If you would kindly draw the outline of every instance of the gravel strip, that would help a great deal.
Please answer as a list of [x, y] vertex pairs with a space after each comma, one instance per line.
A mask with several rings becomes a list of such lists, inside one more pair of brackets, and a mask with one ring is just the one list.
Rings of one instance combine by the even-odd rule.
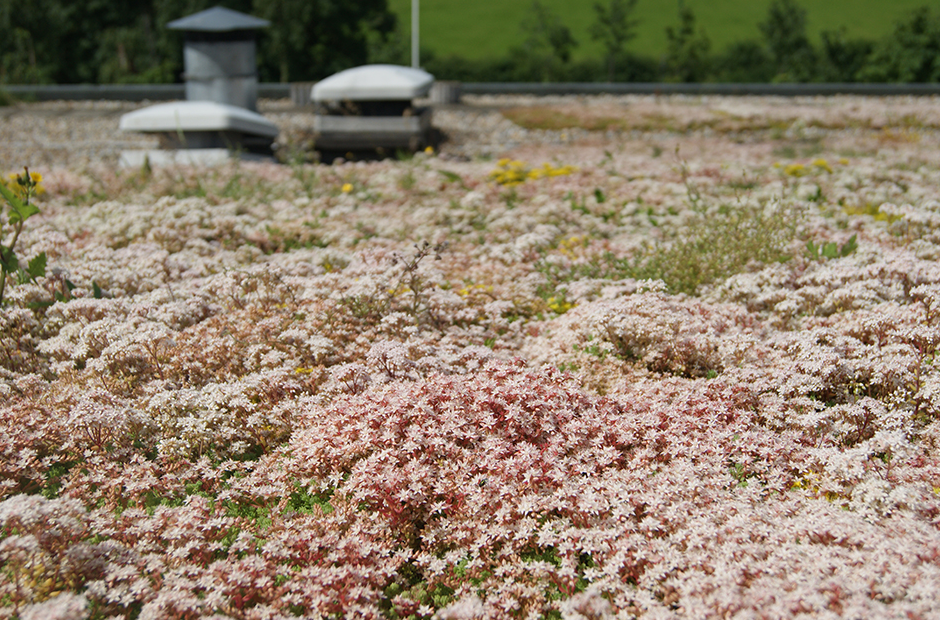
[[[118, 129], [120, 118], [123, 114], [152, 104], [147, 102], [81, 101], [54, 101], [40, 103], [20, 104], [0, 109], [0, 171], [18, 170], [24, 163], [36, 168], [65, 166], [83, 168], [93, 164], [115, 165], [122, 150], [158, 148], [157, 140], [142, 134], [126, 133]], [[454, 106], [434, 111], [434, 125], [449, 138], [443, 145], [444, 152], [454, 156], [471, 157], [500, 152], [527, 141], [527, 132], [502, 117], [496, 109], [467, 106]], [[314, 115], [310, 109], [293, 107], [288, 100], [261, 100], [258, 109], [279, 126], [281, 131], [278, 142], [288, 148], [308, 148], [312, 144]]]
[[[734, 133], [763, 135], [759, 127], [773, 126], [777, 138], [807, 139], [825, 133], [877, 131], [893, 127], [929, 133], [940, 131], [940, 97], [751, 97], [622, 95], [564, 96], [501, 95], [497, 96], [465, 96], [461, 105], [435, 106], [432, 122], [445, 138], [439, 149], [442, 156], [459, 158], [500, 157], [523, 145], [559, 145], [695, 134], [705, 136], [716, 131], [733, 138]], [[122, 114], [153, 104], [148, 102], [92, 101], [57, 101], [14, 105], [0, 109], [0, 171], [18, 170], [24, 163], [35, 168], [64, 166], [84, 168], [94, 164], [115, 165], [122, 149], [157, 148], [157, 140], [146, 135], [120, 132], [117, 126]], [[617, 129], [591, 132], [583, 129], [547, 130], [527, 130], [506, 119], [499, 110], [522, 107], [551, 108], [572, 117], [618, 119], [631, 130]], [[313, 145], [313, 109], [294, 107], [289, 100], [259, 100], [259, 110], [279, 126], [281, 133], [277, 141], [286, 149], [301, 152]]]

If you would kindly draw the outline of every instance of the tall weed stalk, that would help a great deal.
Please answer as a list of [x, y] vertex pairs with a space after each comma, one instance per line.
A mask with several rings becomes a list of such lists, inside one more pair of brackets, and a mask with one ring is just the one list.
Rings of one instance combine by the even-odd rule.
[[[21, 282], [27, 282], [45, 275], [46, 257], [45, 253], [41, 253], [30, 261], [25, 269], [21, 268], [15, 252], [15, 247], [27, 219], [32, 216], [39, 213], [39, 209], [29, 201], [36, 195], [42, 178], [39, 174], [29, 172], [28, 168], [24, 168], [24, 173], [13, 177], [14, 186], [10, 188], [0, 181], [0, 193], [7, 204], [8, 217], [6, 223], [0, 218], [0, 306], [3, 305], [7, 277], [12, 274], [17, 274]], [[8, 232], [7, 226], [13, 229], [9, 244], [1, 241]]]

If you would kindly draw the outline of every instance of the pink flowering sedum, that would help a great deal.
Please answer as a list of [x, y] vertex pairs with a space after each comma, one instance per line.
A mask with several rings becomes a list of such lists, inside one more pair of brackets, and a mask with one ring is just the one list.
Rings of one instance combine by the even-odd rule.
[[879, 100], [664, 99], [659, 109], [646, 99], [599, 99], [572, 109], [589, 123], [620, 110], [638, 128], [615, 135], [576, 130], [564, 141], [551, 132], [501, 155], [529, 170], [566, 170], [509, 183], [496, 182], [493, 162], [418, 154], [413, 160], [289, 166], [243, 164], [211, 169], [155, 169], [151, 174], [67, 168], [42, 171], [47, 194], [17, 244], [24, 259], [46, 252], [47, 274], [30, 282], [9, 280], [0, 328], [0, 618], [715, 618], [934, 618], [940, 606], [940, 221], [936, 107], [914, 99], [895, 102], [920, 123], [899, 125]]

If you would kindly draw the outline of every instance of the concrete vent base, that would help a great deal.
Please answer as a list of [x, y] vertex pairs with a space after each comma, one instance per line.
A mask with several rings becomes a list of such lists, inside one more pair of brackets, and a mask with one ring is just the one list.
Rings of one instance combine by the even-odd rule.
[[292, 104], [297, 107], [303, 107], [309, 105], [311, 102], [311, 91], [316, 82], [295, 82], [289, 84], [289, 91]]
[[430, 92], [430, 99], [433, 104], [456, 104], [460, 103], [462, 93], [461, 90], [461, 82], [457, 81], [435, 81], [432, 86]]
[[218, 166], [236, 159], [242, 161], [268, 162], [274, 163], [274, 158], [250, 153], [238, 153], [225, 148], [195, 148], [191, 149], [171, 150], [154, 149], [148, 150], [124, 150], [119, 157], [118, 165], [123, 168], [142, 168], [147, 163], [154, 167], [160, 167], [177, 165], [196, 166]]
[[418, 115], [405, 117], [371, 116], [342, 116], [318, 115], [314, 117], [315, 145], [316, 149], [329, 149], [348, 150], [381, 148], [419, 150], [429, 143], [431, 124], [431, 110], [425, 109], [419, 111]]

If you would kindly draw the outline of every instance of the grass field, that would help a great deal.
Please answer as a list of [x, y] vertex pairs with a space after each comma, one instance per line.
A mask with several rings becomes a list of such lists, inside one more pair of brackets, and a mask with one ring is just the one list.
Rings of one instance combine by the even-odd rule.
[[[457, 55], [469, 58], [482, 58], [502, 55], [520, 39], [520, 23], [531, 7], [531, 0], [459, 2], [455, 0], [420, 0], [422, 46], [440, 56]], [[805, 0], [802, 4], [807, 8], [811, 37], [817, 42], [820, 31], [845, 27], [849, 35], [876, 38], [886, 35], [898, 19], [916, 7], [924, 5], [926, 0], [896, 0], [889, 2], [874, 0]], [[757, 25], [765, 16], [770, 0], [685, 0], [709, 35], [715, 51], [734, 41], [759, 36]], [[678, 2], [641, 0], [636, 7], [640, 23], [636, 39], [628, 46], [632, 51], [657, 56], [664, 52], [666, 46], [665, 27], [677, 23]], [[601, 47], [590, 39], [588, 29], [594, 18], [592, 3], [568, 0], [543, 0], [544, 4], [561, 16], [579, 42], [575, 58], [601, 54]], [[389, 0], [389, 6], [398, 17], [404, 32], [411, 33], [411, 0]]]

